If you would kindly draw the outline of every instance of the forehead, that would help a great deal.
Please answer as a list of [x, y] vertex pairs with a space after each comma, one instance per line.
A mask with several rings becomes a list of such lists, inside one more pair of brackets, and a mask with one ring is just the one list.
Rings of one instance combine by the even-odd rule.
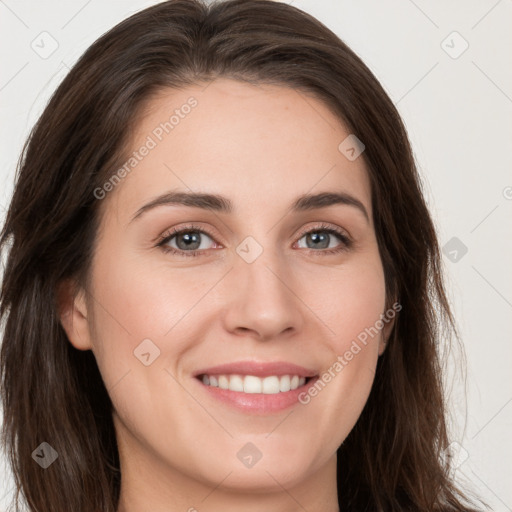
[[290, 203], [298, 195], [329, 190], [347, 192], [359, 198], [371, 213], [370, 183], [363, 159], [350, 160], [337, 148], [350, 134], [342, 123], [323, 102], [301, 91], [282, 86], [249, 84], [228, 79], [218, 79], [208, 84], [195, 85], [181, 89], [164, 89], [146, 103], [143, 113], [133, 128], [132, 139], [126, 152], [125, 168], [129, 171], [113, 192], [117, 197], [118, 215], [130, 214], [145, 201], [170, 190], [177, 190], [224, 194], [232, 199], [236, 211], [278, 207]]

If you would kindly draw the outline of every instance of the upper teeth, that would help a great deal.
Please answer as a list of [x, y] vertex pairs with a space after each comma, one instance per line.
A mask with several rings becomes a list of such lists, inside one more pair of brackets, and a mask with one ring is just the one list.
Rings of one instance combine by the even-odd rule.
[[202, 380], [205, 385], [233, 391], [249, 393], [255, 393], [272, 394], [294, 390], [305, 384], [305, 377], [300, 377], [296, 375], [270, 376], [262, 378], [250, 375], [223, 375], [213, 376], [203, 375]]

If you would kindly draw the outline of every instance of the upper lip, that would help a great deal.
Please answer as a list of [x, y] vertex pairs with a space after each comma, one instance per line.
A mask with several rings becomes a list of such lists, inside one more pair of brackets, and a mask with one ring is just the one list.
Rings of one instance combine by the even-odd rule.
[[227, 375], [232, 374], [251, 375], [259, 377], [273, 376], [294, 375], [301, 377], [313, 377], [317, 375], [316, 371], [291, 363], [279, 361], [270, 362], [246, 361], [236, 361], [238, 362], [227, 363], [202, 369], [194, 373], [195, 378], [201, 375]]

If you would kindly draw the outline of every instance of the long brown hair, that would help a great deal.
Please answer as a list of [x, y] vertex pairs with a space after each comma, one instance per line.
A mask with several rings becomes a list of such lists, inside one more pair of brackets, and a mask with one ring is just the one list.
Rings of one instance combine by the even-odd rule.
[[[449, 444], [439, 344], [444, 332], [457, 332], [444, 288], [439, 248], [404, 125], [393, 103], [366, 65], [338, 37], [315, 18], [288, 4], [266, 0], [232, 0], [208, 5], [197, 0], [167, 0], [127, 18], [101, 37], [85, 52], [54, 93], [22, 150], [14, 192], [0, 238], [0, 250], [9, 249], [1, 291], [0, 317], [5, 323], [0, 362], [4, 419], [2, 438], [16, 482], [15, 504], [18, 508], [20, 492], [32, 512], [116, 512], [121, 475], [110, 401], [92, 352], [75, 350], [60, 324], [56, 292], [59, 283], [71, 278], [86, 288], [102, 204], [94, 194], [124, 161], [131, 131], [145, 102], [164, 88], [180, 88], [225, 77], [252, 83], [281, 85], [312, 95], [325, 103], [365, 145], [364, 157], [371, 181], [373, 220], [385, 274], [388, 308], [398, 296], [402, 309], [395, 322], [385, 353], [378, 360], [373, 388], [359, 420], [338, 451], [338, 491], [341, 511], [447, 511], [474, 510], [470, 501], [450, 477], [449, 457], [443, 457]], [[45, 441], [58, 453], [58, 460], [43, 471], [31, 455]]]

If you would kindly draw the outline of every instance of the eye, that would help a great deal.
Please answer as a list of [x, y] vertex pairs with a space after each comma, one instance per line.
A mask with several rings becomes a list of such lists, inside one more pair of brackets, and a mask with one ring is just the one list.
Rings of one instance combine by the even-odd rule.
[[[209, 234], [204, 228], [193, 225], [180, 228], [175, 228], [165, 233], [157, 244], [164, 252], [175, 254], [179, 256], [190, 256], [194, 257], [206, 253], [208, 243], [203, 244], [205, 237], [216, 243], [213, 239], [213, 235]], [[322, 224], [302, 233], [297, 243], [304, 238], [306, 238], [307, 247], [299, 246], [308, 250], [313, 254], [324, 255], [339, 253], [347, 250], [351, 248], [353, 242], [343, 230], [324, 224]], [[333, 248], [331, 242], [335, 235], [341, 243]]]
[[[163, 239], [158, 242], [157, 246], [161, 247], [163, 251], [186, 256], [197, 256], [202, 250], [208, 249], [202, 243], [205, 236], [213, 241], [211, 236], [202, 228], [192, 225], [191, 225], [181, 229], [173, 229], [169, 232], [163, 235]], [[176, 248], [169, 244], [174, 240], [177, 246]]]
[[[306, 240], [306, 249], [313, 249], [313, 253], [324, 254], [332, 254], [347, 250], [352, 247], [352, 241], [341, 229], [333, 227], [329, 225], [323, 224], [307, 231], [300, 236], [299, 243], [304, 237]], [[341, 245], [335, 246], [334, 247], [330, 244], [334, 237], [341, 241]], [[314, 249], [324, 249], [320, 251]]]

